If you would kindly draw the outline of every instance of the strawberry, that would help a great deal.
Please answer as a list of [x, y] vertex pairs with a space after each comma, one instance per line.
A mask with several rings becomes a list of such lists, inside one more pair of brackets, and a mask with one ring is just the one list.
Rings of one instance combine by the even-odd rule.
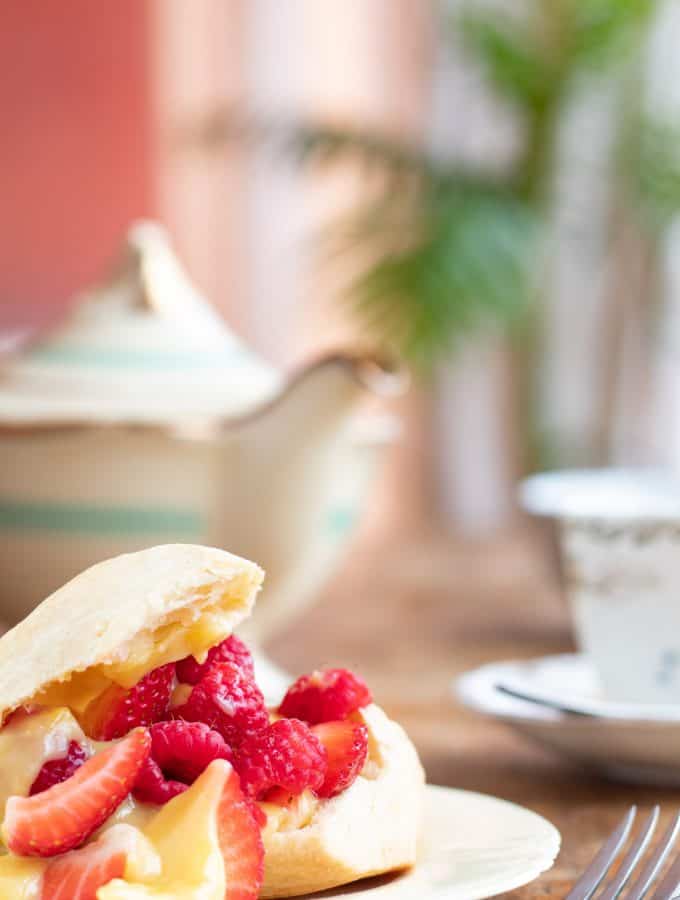
[[368, 749], [368, 732], [365, 726], [348, 720], [342, 720], [315, 725], [311, 729], [326, 749], [328, 761], [327, 771], [322, 785], [318, 790], [318, 796], [326, 798], [332, 797], [349, 788], [364, 767]]
[[249, 650], [242, 640], [235, 635], [231, 635], [219, 644], [209, 650], [206, 659], [202, 664], [197, 662], [193, 656], [188, 656], [176, 663], [177, 678], [179, 682], [194, 685], [198, 683], [216, 663], [229, 662], [235, 665], [251, 678], [255, 677], [253, 660]]
[[107, 830], [102, 836], [92, 843], [52, 860], [46, 868], [43, 878], [40, 900], [96, 900], [98, 889], [115, 878], [123, 878], [127, 872], [141, 879], [160, 874], [160, 859], [149, 841], [138, 829], [126, 824], [118, 824]]
[[225, 896], [225, 900], [254, 900], [258, 898], [264, 875], [264, 850], [259, 827], [253, 809], [254, 805], [242, 794], [238, 774], [233, 769], [224, 786], [218, 812], [218, 831], [220, 846], [224, 861], [227, 890]]
[[138, 725], [147, 726], [162, 719], [167, 711], [175, 681], [175, 664], [171, 663], [152, 670], [133, 687], [128, 690], [114, 684], [89, 703], [82, 718], [81, 724], [86, 733], [95, 740], [107, 741], [122, 737]]
[[280, 716], [300, 719], [311, 724], [346, 719], [350, 714], [372, 702], [372, 695], [363, 679], [346, 669], [326, 669], [302, 676], [289, 688], [279, 708]]
[[150, 750], [150, 737], [145, 729], [136, 729], [124, 739], [88, 760], [68, 779], [40, 793], [28, 798], [13, 796], [7, 801], [2, 831], [5, 844], [15, 855], [51, 857], [79, 846], [109, 817], [129, 793]]

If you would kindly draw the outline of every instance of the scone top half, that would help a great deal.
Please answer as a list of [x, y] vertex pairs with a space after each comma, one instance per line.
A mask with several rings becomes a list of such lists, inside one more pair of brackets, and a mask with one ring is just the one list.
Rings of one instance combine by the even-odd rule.
[[80, 714], [89, 702], [114, 683], [128, 689], [154, 668], [192, 654], [201, 660], [210, 648], [224, 639], [250, 614], [265, 574], [257, 565], [222, 550], [193, 545], [163, 545], [113, 558], [87, 569], [43, 601], [30, 615], [0, 639], [0, 721], [4, 721], [13, 710], [25, 704], [68, 706]]

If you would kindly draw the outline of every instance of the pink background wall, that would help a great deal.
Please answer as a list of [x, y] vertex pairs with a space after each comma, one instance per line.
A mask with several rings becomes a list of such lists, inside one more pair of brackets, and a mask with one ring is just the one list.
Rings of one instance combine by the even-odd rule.
[[42, 322], [54, 316], [73, 291], [91, 280], [115, 251], [126, 223], [132, 218], [153, 213], [155, 204], [151, 174], [154, 138], [150, 103], [147, 4], [138, 0], [118, 0], [114, 3], [93, 3], [89, 0], [64, 0], [48, 4], [40, 0], [0, 4], [0, 199], [0, 328]]

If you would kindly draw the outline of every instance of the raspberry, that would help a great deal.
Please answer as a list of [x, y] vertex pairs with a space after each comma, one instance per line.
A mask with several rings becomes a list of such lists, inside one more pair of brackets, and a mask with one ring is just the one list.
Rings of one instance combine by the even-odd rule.
[[327, 768], [327, 753], [320, 741], [306, 724], [296, 719], [281, 719], [268, 726], [266, 730], [245, 739], [235, 751], [233, 764], [241, 779], [241, 786], [246, 795], [260, 800], [272, 787], [279, 787], [291, 794], [297, 795], [307, 788], [317, 791], [323, 784]]
[[250, 651], [239, 637], [232, 635], [214, 647], [211, 648], [204, 663], [199, 664], [193, 656], [188, 656], [176, 663], [177, 678], [182, 683], [195, 685], [204, 677], [215, 664], [225, 662], [230, 662], [254, 679], [254, 666]]
[[233, 753], [220, 734], [203, 723], [197, 722], [171, 721], [154, 724], [150, 729], [152, 741], [151, 755], [166, 775], [189, 784], [193, 783], [209, 764], [215, 759], [225, 759], [231, 762]]
[[220, 733], [230, 746], [235, 747], [245, 738], [265, 729], [270, 721], [262, 693], [251, 677], [231, 663], [225, 662], [213, 667], [194, 688], [185, 703], [171, 709], [172, 718], [205, 723]]
[[205, 769], [215, 759], [233, 760], [231, 750], [219, 734], [200, 722], [171, 721], [156, 723], [149, 730], [151, 737], [151, 752], [140, 772], [133, 791], [139, 801], [163, 804], [185, 790]]
[[318, 792], [319, 796], [325, 798], [333, 797], [349, 788], [364, 767], [368, 750], [368, 730], [364, 725], [345, 720], [317, 724], [312, 730], [327, 751], [328, 765], [324, 781]]
[[372, 702], [372, 695], [366, 684], [360, 677], [345, 669], [327, 669], [302, 676], [289, 688], [279, 708], [281, 716], [298, 718], [312, 724], [345, 719], [356, 710]]
[[188, 785], [178, 780], [166, 779], [162, 771], [156, 762], [149, 758], [140, 771], [133, 789], [134, 798], [141, 802], [163, 805], [186, 790]]
[[83, 728], [89, 736], [96, 740], [107, 741], [126, 736], [134, 727], [151, 725], [163, 718], [167, 711], [175, 680], [175, 663], [170, 663], [152, 670], [133, 687], [127, 691], [118, 685], [112, 685], [87, 706], [82, 721]]
[[61, 758], [51, 760], [44, 763], [30, 789], [29, 797], [42, 792], [55, 785], [62, 782], [71, 777], [78, 768], [85, 762], [88, 757], [86, 750], [76, 741], [70, 741], [66, 756]]

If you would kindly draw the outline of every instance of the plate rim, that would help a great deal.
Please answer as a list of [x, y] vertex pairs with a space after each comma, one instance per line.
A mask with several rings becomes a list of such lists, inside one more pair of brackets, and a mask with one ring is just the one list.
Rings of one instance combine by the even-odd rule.
[[[373, 885], [370, 880], [366, 884], [365, 897], [389, 900], [392, 889], [398, 898], [410, 897], [410, 890], [416, 891], [419, 900], [449, 900], [452, 896], [460, 900], [487, 900], [525, 886], [553, 867], [561, 848], [561, 834], [554, 824], [539, 813], [518, 803], [493, 795], [445, 785], [429, 784], [425, 785], [425, 814], [423, 831], [416, 864], [405, 876], [406, 882], [400, 879], [384, 884]], [[479, 821], [488, 820], [489, 807], [503, 809], [508, 817], [515, 816], [525, 823], [532, 822], [536, 833], [530, 837], [541, 849], [526, 862], [523, 871], [521, 857], [518, 870], [509, 872], [505, 878], [492, 868], [489, 874], [466, 879], [455, 873], [463, 862], [469, 864], [471, 850], [462, 840], [459, 849], [465, 856], [456, 861], [455, 826], [470, 805], [482, 804], [484, 809]], [[309, 900], [318, 900], [349, 897], [358, 900], [365, 895], [357, 882], [343, 886], [351, 893], [345, 894], [341, 885], [336, 892], [309, 895]], [[438, 859], [443, 856], [448, 860], [453, 870], [439, 883], [427, 883], [429, 863], [437, 873]], [[439, 817], [457, 816], [450, 829], [441, 830]], [[475, 851], [480, 853], [479, 864], [483, 871], [485, 848], [481, 846]], [[422, 881], [418, 878], [419, 870], [422, 874]], [[489, 844], [489, 850], [498, 849]], [[299, 900], [307, 900], [306, 895]]]
[[[450, 798], [457, 797], [467, 802], [480, 802], [484, 804], [496, 805], [528, 820], [535, 822], [536, 828], [544, 830], [546, 841], [551, 843], [543, 858], [537, 859], [533, 868], [522, 875], [514, 878], [510, 878], [501, 885], [495, 884], [485, 888], [482, 883], [480, 894], [476, 892], [465, 900], [485, 900], [522, 887], [530, 883], [553, 867], [561, 850], [562, 840], [561, 833], [553, 823], [544, 816], [534, 810], [519, 803], [490, 794], [459, 788], [427, 783], [426, 792], [430, 798], [445, 797]], [[450, 884], [432, 894], [432, 898], [446, 898], [447, 894], [456, 885]], [[426, 895], [422, 900], [428, 900]]]

